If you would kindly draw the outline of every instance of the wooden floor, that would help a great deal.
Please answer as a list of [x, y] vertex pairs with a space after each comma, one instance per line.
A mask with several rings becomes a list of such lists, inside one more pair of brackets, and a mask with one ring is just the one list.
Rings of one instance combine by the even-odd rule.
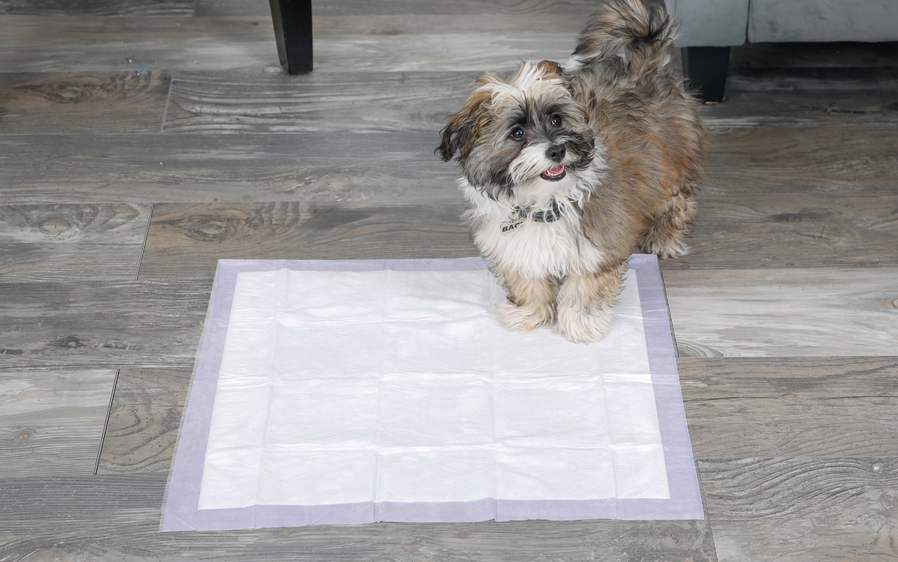
[[207, 560], [746, 561], [898, 561], [898, 44], [756, 45], [734, 49], [727, 102], [702, 110], [715, 142], [690, 257], [662, 264], [677, 343], [686, 411], [706, 507], [705, 521], [655, 522], [594, 521], [455, 524], [389, 524], [159, 534], [160, 508], [217, 258], [439, 258], [475, 254], [458, 216], [462, 206], [454, 168], [433, 156], [440, 128], [465, 97], [466, 87], [481, 71], [509, 71], [520, 58], [565, 58], [594, 1], [432, 0], [336, 0], [315, 3], [315, 73], [293, 78], [279, 71], [270, 15], [265, 0], [0, 0], [0, 560]]

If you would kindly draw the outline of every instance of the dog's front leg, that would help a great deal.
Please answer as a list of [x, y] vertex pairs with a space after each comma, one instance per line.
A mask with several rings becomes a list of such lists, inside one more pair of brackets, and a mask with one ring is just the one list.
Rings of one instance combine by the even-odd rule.
[[557, 302], [557, 332], [570, 341], [577, 343], [587, 343], [603, 339], [607, 333], [612, 321], [611, 309], [616, 303], [621, 290], [622, 277], [626, 267], [626, 262], [618, 265], [606, 268], [596, 273], [572, 274], [564, 279], [558, 293]]
[[498, 318], [505, 326], [514, 331], [521, 332], [527, 332], [548, 324], [552, 324], [555, 319], [555, 304], [558, 291], [558, 282], [553, 278], [528, 278], [513, 270], [494, 266], [494, 271], [506, 289], [508, 300], [497, 307], [496, 314]]

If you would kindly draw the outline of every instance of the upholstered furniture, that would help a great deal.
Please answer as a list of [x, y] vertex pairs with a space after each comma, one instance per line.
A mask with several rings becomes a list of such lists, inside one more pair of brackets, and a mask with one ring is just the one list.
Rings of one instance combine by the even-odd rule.
[[668, 11], [679, 21], [682, 33], [676, 44], [683, 49], [684, 73], [701, 88], [706, 100], [712, 102], [722, 102], [730, 47], [748, 42], [821, 42], [850, 41], [867, 42], [898, 41], [898, 0], [665, 0]]

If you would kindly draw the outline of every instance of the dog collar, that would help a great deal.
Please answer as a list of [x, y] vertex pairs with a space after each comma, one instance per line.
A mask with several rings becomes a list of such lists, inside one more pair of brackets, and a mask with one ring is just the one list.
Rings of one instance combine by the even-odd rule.
[[500, 227], [502, 234], [508, 234], [516, 230], [528, 222], [556, 222], [560, 217], [560, 210], [558, 207], [557, 202], [553, 200], [551, 209], [544, 211], [540, 211], [532, 214], [520, 207], [516, 207], [507, 221], [502, 223]]
[[518, 218], [530, 219], [536, 222], [556, 222], [560, 217], [560, 211], [557, 203], [553, 198], [551, 209], [534, 213], [531, 215], [524, 209], [520, 207], [516, 208]]

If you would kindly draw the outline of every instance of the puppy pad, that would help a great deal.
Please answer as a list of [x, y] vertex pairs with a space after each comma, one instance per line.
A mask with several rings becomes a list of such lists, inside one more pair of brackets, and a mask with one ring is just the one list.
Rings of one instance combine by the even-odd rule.
[[595, 344], [572, 344], [547, 327], [524, 335], [507, 331], [491, 314], [505, 298], [504, 291], [481, 259], [369, 261], [220, 261], [163, 509], [162, 530], [206, 530], [385, 521], [430, 522], [537, 519], [702, 519], [703, 515], [685, 420], [662, 285], [655, 256], [633, 256], [607, 339]]

